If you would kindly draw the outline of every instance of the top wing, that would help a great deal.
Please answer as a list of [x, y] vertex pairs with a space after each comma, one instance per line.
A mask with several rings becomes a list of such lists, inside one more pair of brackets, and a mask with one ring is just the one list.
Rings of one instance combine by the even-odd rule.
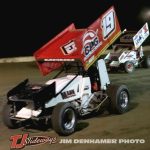
[[149, 36], [149, 32], [148, 23], [145, 23], [144, 25], [137, 33], [133, 38], [135, 49], [138, 49], [147, 38]]
[[85, 29], [76, 29], [74, 25], [75, 24], [72, 24], [55, 37], [45, 45], [34, 53], [34, 55], [37, 61], [39, 67], [44, 76], [45, 75], [61, 66], [65, 61], [71, 61], [80, 60], [82, 63], [86, 71], [90, 67], [108, 47], [120, 36], [121, 32], [118, 20], [113, 6], [110, 8], [103, 14], [92, 24], [87, 28]]

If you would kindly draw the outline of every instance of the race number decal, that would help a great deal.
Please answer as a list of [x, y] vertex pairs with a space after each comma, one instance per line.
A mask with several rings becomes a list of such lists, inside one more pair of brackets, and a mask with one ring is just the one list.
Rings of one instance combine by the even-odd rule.
[[106, 39], [110, 36], [110, 35], [115, 29], [115, 17], [114, 10], [111, 9], [108, 13], [104, 15], [102, 20], [101, 25], [103, 32], [103, 38]]
[[65, 55], [68, 55], [74, 52], [77, 48], [74, 41], [70, 40], [72, 41], [69, 41], [68, 43], [61, 47], [62, 50]]

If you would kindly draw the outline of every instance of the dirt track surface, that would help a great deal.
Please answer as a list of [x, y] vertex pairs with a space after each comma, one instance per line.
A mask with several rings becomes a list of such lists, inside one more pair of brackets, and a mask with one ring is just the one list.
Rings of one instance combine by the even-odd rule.
[[[11, 143], [9, 139], [11, 135], [29, 133], [30, 136], [35, 136], [40, 135], [57, 137], [58, 143], [51, 145], [47, 143], [42, 145], [36, 146], [26, 146], [23, 150], [42, 150], [40, 149], [47, 150], [51, 149], [54, 150], [59, 150], [68, 149], [73, 150], [77, 149], [88, 150], [95, 149], [106, 150], [110, 149], [111, 150], [129, 150], [133, 149], [138, 150], [146, 150], [150, 149], [150, 88], [150, 69], [145, 69], [141, 68], [135, 70], [134, 74], [118, 73], [110, 74], [110, 78], [112, 83], [116, 83], [118, 84], [125, 83], [129, 88], [131, 95], [131, 102], [130, 111], [122, 115], [108, 115], [106, 114], [94, 116], [80, 121], [77, 130], [79, 130], [70, 136], [64, 137], [59, 136], [50, 128], [45, 131], [39, 129], [29, 128], [9, 129], [5, 127], [2, 121], [2, 117], [0, 115], [0, 135], [1, 133], [0, 142], [0, 150], [9, 150]], [[0, 64], [0, 114], [3, 107], [6, 102], [6, 92], [18, 83], [28, 77], [33, 83], [43, 83], [48, 80], [49, 77], [42, 77], [38, 69], [35, 64], [29, 63], [14, 63], [10, 64]], [[68, 139], [144, 139], [146, 143], [142, 144], [59, 144], [59, 140], [63, 138]]]

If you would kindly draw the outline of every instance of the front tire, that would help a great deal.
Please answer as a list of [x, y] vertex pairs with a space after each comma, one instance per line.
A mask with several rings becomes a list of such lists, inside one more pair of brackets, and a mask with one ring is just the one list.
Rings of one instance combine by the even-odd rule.
[[13, 129], [18, 128], [18, 125], [16, 121], [11, 119], [10, 116], [11, 118], [11, 114], [13, 111], [13, 106], [10, 104], [5, 104], [4, 109], [3, 107], [2, 117], [4, 124], [9, 128]]
[[52, 113], [52, 118], [51, 118], [53, 130], [54, 129], [58, 134], [63, 135], [68, 135], [72, 134], [75, 130], [77, 122], [77, 119], [75, 110], [72, 104], [68, 103], [60, 103], [56, 105]]
[[132, 73], [135, 69], [135, 67], [133, 63], [128, 61], [124, 64], [124, 66], [125, 72], [130, 73]]
[[110, 104], [108, 109], [109, 111], [109, 112], [117, 114], [122, 114], [126, 112], [127, 110], [128, 112], [129, 106], [129, 92], [127, 86], [123, 85], [120, 86], [116, 85], [110, 85], [107, 90], [107, 93], [110, 100]]

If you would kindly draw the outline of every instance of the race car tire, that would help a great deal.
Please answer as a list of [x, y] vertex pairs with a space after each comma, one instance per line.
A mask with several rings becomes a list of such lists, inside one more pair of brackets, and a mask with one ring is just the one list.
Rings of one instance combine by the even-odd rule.
[[135, 69], [135, 67], [133, 63], [129, 61], [125, 62], [124, 66], [125, 72], [130, 73], [132, 73]]
[[126, 85], [120, 85], [122, 86], [114, 85], [110, 85], [107, 90], [106, 92], [109, 98], [110, 104], [109, 102], [108, 110], [110, 113], [121, 114], [126, 112], [127, 110], [128, 112], [129, 107], [130, 97], [128, 89]]
[[150, 56], [143, 56], [143, 60], [142, 65], [144, 68], [150, 68]]
[[11, 104], [5, 104], [5, 105], [2, 112], [2, 118], [5, 125], [9, 128], [13, 129], [18, 128], [18, 123], [14, 120], [11, 119], [10, 116], [11, 118], [11, 113], [13, 110], [12, 106], [13, 107]]
[[52, 113], [51, 122], [52, 120], [52, 126], [55, 131], [60, 135], [68, 135], [72, 134], [75, 130], [77, 122], [77, 117], [76, 112], [73, 105], [70, 103], [61, 103], [57, 104], [54, 108], [54, 109]]

